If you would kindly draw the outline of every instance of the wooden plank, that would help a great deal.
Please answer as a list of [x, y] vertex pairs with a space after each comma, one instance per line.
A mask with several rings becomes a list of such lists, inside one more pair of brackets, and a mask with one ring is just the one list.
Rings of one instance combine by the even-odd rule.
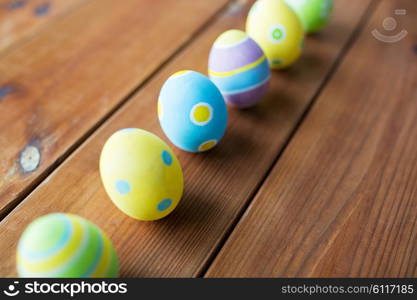
[[0, 53], [4, 50], [20, 40], [29, 37], [56, 18], [71, 11], [81, 4], [86, 2], [86, 0], [51, 0], [47, 1], [43, 0], [0, 0]]
[[310, 38], [306, 43], [306, 52], [298, 64], [285, 72], [274, 72], [271, 89], [265, 100], [253, 109], [241, 111], [231, 110], [228, 131], [223, 141], [212, 151], [202, 154], [191, 154], [175, 149], [183, 167], [186, 185], [184, 197], [176, 210], [169, 217], [157, 222], [140, 222], [129, 218], [112, 205], [103, 188], [98, 174], [98, 159], [105, 140], [116, 130], [126, 127], [136, 127], [143, 128], [163, 137], [157, 120], [156, 103], [160, 87], [169, 75], [181, 69], [192, 69], [202, 72], [206, 72], [208, 55], [212, 43], [221, 32], [231, 28], [243, 28], [250, 1], [243, 8], [240, 1], [233, 6], [150, 81], [120, 110], [3, 221], [0, 226], [1, 276], [11, 276], [15, 274], [14, 255], [17, 240], [24, 227], [37, 216], [53, 211], [73, 212], [86, 217], [100, 226], [112, 239], [120, 257], [122, 275], [147, 277], [160, 276], [176, 276], [181, 277], [198, 276], [204, 269], [228, 230], [238, 217], [273, 161], [277, 153], [332, 66], [352, 33], [370, 1], [338, 1], [332, 25], [320, 35]]
[[107, 0], [91, 1], [78, 9], [75, 13], [64, 17], [19, 47], [8, 52], [0, 58], [0, 161], [0, 217], [6, 213], [82, 141], [91, 131], [120, 105], [129, 94], [149, 76], [180, 47], [185, 43], [215, 14], [226, 5], [227, 0], [204, 1], [174, 0], [156, 1], [148, 0], [144, 1], [130, 0], [119, 1]]
[[[374, 277], [415, 277], [417, 273], [417, 150], [417, 69], [415, 65], [416, 53], [412, 38], [417, 32], [413, 17], [417, 12], [414, 0], [381, 1], [375, 13], [355, 44], [286, 149], [267, 180], [208, 271], [208, 277], [241, 276]], [[383, 33], [382, 22], [388, 16], [394, 16], [398, 23], [397, 33], [403, 29], [409, 31], [408, 36], [402, 40], [392, 44], [379, 41], [370, 34], [374, 28]], [[407, 9], [407, 16], [394, 15], [395, 9]]]

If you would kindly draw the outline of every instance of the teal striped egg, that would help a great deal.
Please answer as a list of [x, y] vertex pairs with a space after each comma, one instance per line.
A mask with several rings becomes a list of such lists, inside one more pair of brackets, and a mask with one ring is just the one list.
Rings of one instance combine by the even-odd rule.
[[243, 31], [231, 29], [225, 32], [217, 38], [212, 47], [209, 58], [208, 71], [210, 78], [217, 86], [228, 104], [235, 107], [242, 108], [253, 106], [260, 101], [267, 90], [270, 74], [270, 70], [267, 59], [259, 45]]
[[17, 270], [20, 277], [68, 277], [72, 278], [95, 277], [117, 277], [119, 270], [117, 255], [111, 242], [107, 236], [96, 226], [84, 218], [72, 214], [52, 213], [41, 217], [32, 222], [25, 230], [19, 241], [17, 251]]

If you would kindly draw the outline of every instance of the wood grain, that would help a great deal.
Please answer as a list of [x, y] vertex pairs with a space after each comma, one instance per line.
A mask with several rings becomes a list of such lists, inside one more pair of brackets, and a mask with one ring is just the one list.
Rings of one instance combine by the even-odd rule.
[[240, 1], [231, 7], [150, 81], [61, 166], [9, 215], [0, 223], [0, 255], [1, 276], [15, 276], [14, 252], [18, 238], [27, 224], [39, 216], [53, 211], [72, 212], [88, 218], [100, 226], [112, 238], [120, 258], [122, 276], [142, 277], [171, 276], [183, 277], [198, 276], [203, 271], [231, 226], [239, 216], [295, 125], [340, 54], [368, 5], [370, 1], [354, 1], [342, 0], [337, 2], [335, 13], [331, 25], [319, 35], [309, 38], [306, 42], [305, 54], [295, 66], [287, 71], [274, 73], [270, 90], [266, 98], [255, 108], [241, 111], [231, 110], [228, 130], [225, 137], [214, 150], [203, 154], [189, 154], [174, 148], [183, 166], [185, 178], [185, 194], [178, 207], [169, 217], [157, 222], [140, 222], [127, 217], [112, 204], [102, 187], [98, 171], [98, 159], [104, 142], [116, 130], [127, 127], [137, 127], [146, 129], [164, 138], [157, 121], [156, 102], [161, 85], [170, 74], [182, 69], [192, 69], [206, 73], [208, 55], [212, 43], [220, 33], [231, 28], [243, 28], [250, 1], [243, 8]]
[[[208, 277], [282, 276], [331, 277], [416, 277], [417, 273], [417, 83], [416, 53], [412, 42], [417, 33], [414, 17], [417, 12], [414, 0], [381, 1], [375, 13], [361, 34], [359, 39], [325, 89], [260, 190], [207, 273]], [[392, 44], [379, 41], [370, 34], [374, 28], [383, 33], [382, 22], [387, 16], [394, 16], [398, 23], [398, 33], [402, 28], [410, 31], [405, 39]], [[407, 16], [395, 16], [393, 11], [398, 8], [407, 9]]]
[[136, 88], [179, 48], [185, 44], [209, 19], [225, 6], [227, 0], [204, 1], [174, 0], [155, 1], [149, 0], [140, 1], [134, 0], [115, 1], [111, 0], [90, 1], [72, 14], [64, 17], [12, 51], [8, 52], [0, 58], [0, 158], [0, 217], [4, 214], [32, 189], [61, 161], [103, 120]]
[[0, 0], [0, 53], [22, 39], [29, 37], [58, 17], [60, 17], [76, 8], [81, 4], [86, 2], [88, 0], [51, 0], [47, 1], [43, 0]]

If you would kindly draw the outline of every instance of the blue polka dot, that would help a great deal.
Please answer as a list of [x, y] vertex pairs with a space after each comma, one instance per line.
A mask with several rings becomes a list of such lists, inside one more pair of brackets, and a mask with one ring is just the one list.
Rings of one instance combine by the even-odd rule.
[[126, 180], [117, 180], [115, 185], [116, 189], [119, 193], [125, 195], [123, 194], [128, 194], [130, 192], [131, 188], [129, 184]]
[[164, 163], [168, 166], [170, 166], [172, 163], [172, 158], [171, 154], [167, 151], [165, 149], [162, 153], [162, 159]]
[[163, 200], [158, 204], [157, 208], [159, 211], [163, 211], [167, 209], [171, 206], [172, 202], [173, 201], [169, 198], [167, 198]]

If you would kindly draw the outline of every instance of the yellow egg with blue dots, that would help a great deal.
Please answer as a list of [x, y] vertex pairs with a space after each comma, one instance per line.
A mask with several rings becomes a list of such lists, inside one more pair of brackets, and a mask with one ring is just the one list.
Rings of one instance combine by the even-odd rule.
[[24, 231], [19, 241], [17, 251], [17, 272], [20, 277], [50, 277], [54, 278], [59, 277], [81, 278], [92, 277], [117, 277], [119, 272], [119, 266], [117, 256], [114, 247], [109, 239], [97, 226], [85, 219], [76, 215], [60, 213], [53, 213], [41, 217], [32, 222]]
[[304, 39], [304, 31], [301, 22], [293, 10], [282, 0], [257, 0], [250, 10], [248, 16], [246, 23], [246, 31], [250, 37], [254, 39], [260, 46], [268, 59], [269, 64], [272, 69], [280, 69], [285, 68], [293, 64], [299, 57], [302, 51]]
[[203, 152], [211, 149], [219, 143], [225, 132], [227, 125], [227, 120], [228, 116], [225, 101], [221, 93], [214, 83], [207, 77], [197, 72], [185, 70], [177, 72], [168, 78], [161, 89], [158, 101], [158, 115], [161, 127], [165, 134], [174, 145], [183, 150], [191, 152]]
[[117, 207], [126, 214], [135, 219], [146, 221], [161, 219], [173, 211], [181, 199], [183, 191], [183, 174], [179, 161], [167, 144], [155, 135], [147, 131], [135, 128], [127, 128], [115, 132], [106, 142], [102, 150], [100, 160], [100, 174], [105, 189], [110, 198]]

